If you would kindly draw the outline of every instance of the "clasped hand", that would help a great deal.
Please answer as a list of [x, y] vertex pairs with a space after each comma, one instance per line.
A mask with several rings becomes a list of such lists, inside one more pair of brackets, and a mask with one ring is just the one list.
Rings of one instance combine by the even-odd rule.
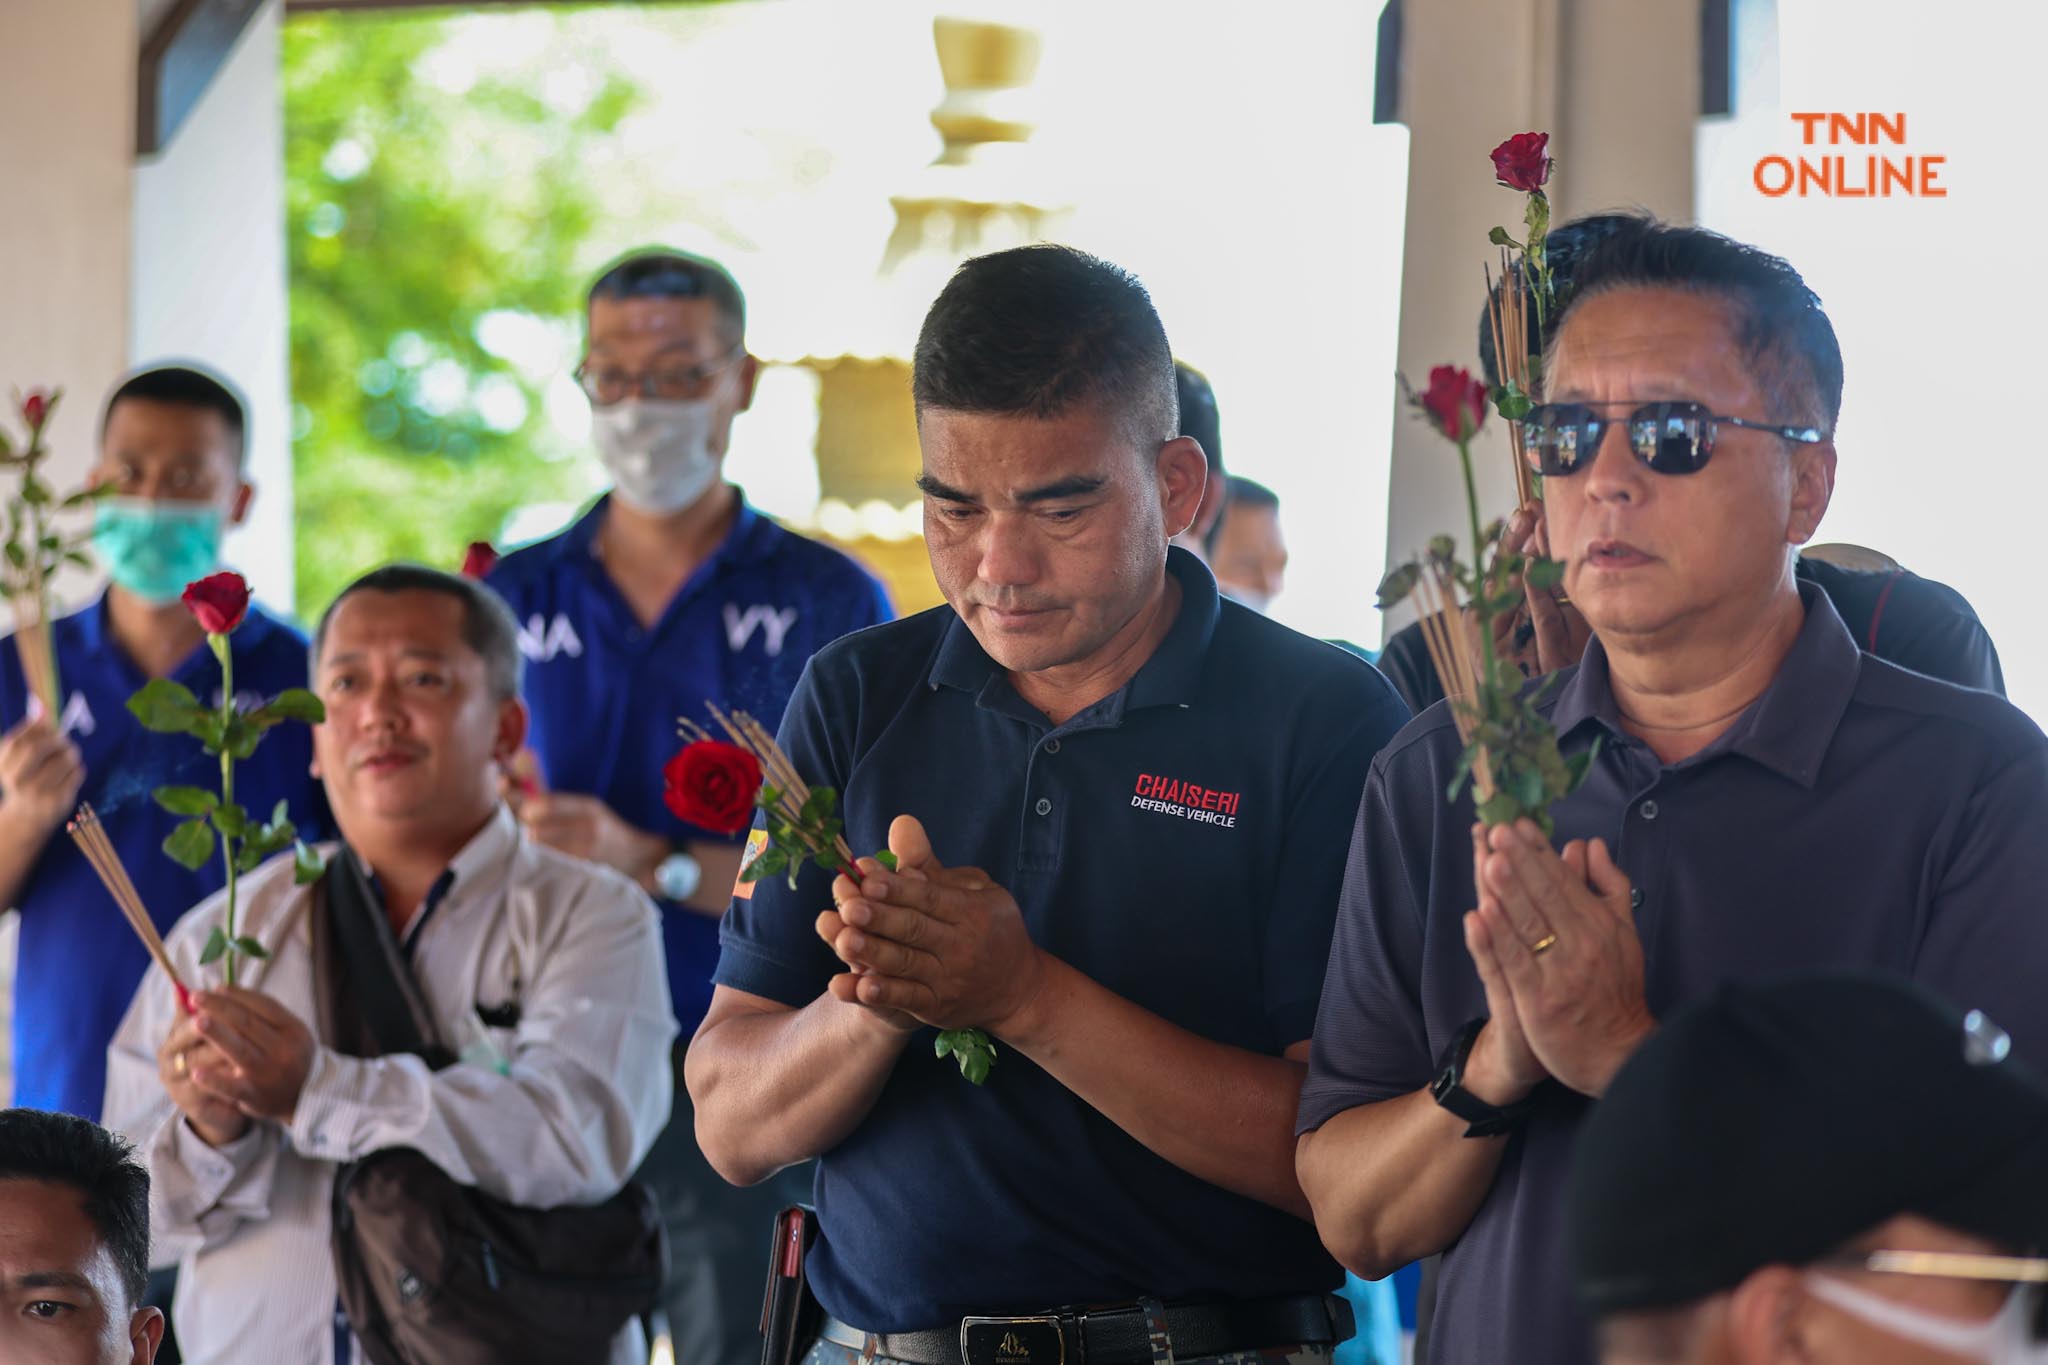
[[1633, 919], [1632, 886], [1601, 840], [1572, 841], [1556, 852], [1533, 821], [1498, 827], [1474, 826], [1474, 860], [1479, 906], [1465, 917], [1465, 939], [1486, 993], [1491, 1020], [1481, 1037], [1490, 1061], [1488, 1082], [1503, 1103], [1519, 1096], [1548, 1076], [1586, 1095], [1601, 1095], [1614, 1073], [1655, 1026], [1645, 1000], [1643, 950]]
[[982, 1028], [1003, 1037], [1018, 1025], [1042, 991], [1047, 964], [1031, 939], [1013, 897], [981, 869], [945, 867], [937, 862], [921, 823], [902, 815], [892, 824], [888, 844], [899, 865], [893, 873], [867, 858], [860, 861], [858, 882], [842, 874], [832, 883], [835, 908], [818, 916], [816, 931], [850, 970], [830, 983], [834, 996], [887, 1013], [899, 1027]]
[[256, 1118], [290, 1122], [310, 1071], [317, 1044], [306, 1025], [274, 998], [242, 987], [195, 993], [195, 1013], [178, 1017], [158, 1053], [160, 1076], [172, 1100], [201, 1138], [215, 1146], [240, 1138]]

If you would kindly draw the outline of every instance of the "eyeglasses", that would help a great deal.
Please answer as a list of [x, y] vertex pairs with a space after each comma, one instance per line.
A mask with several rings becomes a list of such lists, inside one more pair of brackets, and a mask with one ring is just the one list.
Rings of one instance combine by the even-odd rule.
[[[1878, 1250], [1867, 1253], [1844, 1253], [1826, 1258], [1818, 1264], [1882, 1273], [2019, 1285], [2048, 1285], [2048, 1259], [2002, 1255], [1889, 1250]], [[2035, 1341], [2048, 1340], [2048, 1294], [2042, 1295], [2034, 1306], [2032, 1323]]]
[[737, 344], [721, 355], [691, 367], [661, 369], [637, 376], [613, 367], [593, 369], [586, 363], [576, 368], [575, 379], [594, 404], [609, 407], [633, 397], [667, 400], [688, 400], [703, 397], [709, 392], [715, 379], [743, 353], [743, 345]]
[[[1698, 472], [1712, 456], [1719, 424], [1767, 432], [1798, 443], [1818, 443], [1825, 438], [1817, 428], [1760, 422], [1714, 413], [1695, 401], [1649, 403], [1636, 407], [1624, 421], [1630, 450], [1645, 467], [1659, 474], [1682, 475]], [[1523, 441], [1538, 470], [1545, 478], [1571, 476], [1592, 463], [1611, 419], [1594, 410], [1616, 404], [1563, 403], [1536, 405], [1523, 421]]]

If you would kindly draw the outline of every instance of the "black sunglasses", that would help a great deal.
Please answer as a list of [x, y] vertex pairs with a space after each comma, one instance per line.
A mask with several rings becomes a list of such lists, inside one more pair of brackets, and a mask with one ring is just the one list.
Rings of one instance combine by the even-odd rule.
[[[1763, 431], [1800, 443], [1817, 443], [1825, 439], [1818, 428], [1759, 422], [1713, 413], [1697, 402], [1677, 401], [1639, 405], [1625, 420], [1629, 448], [1645, 467], [1660, 474], [1683, 475], [1699, 471], [1712, 456], [1718, 424]], [[1523, 438], [1527, 450], [1543, 477], [1571, 476], [1592, 463], [1610, 420], [1594, 410], [1615, 404], [1560, 403], [1536, 405], [1523, 420]]]

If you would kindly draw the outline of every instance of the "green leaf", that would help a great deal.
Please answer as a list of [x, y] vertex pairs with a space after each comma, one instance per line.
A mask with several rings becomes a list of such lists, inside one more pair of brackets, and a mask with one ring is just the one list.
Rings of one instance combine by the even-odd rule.
[[66, 552], [63, 558], [65, 562], [77, 567], [90, 570], [94, 567], [94, 562], [89, 556], [77, 550], [71, 550]]
[[272, 827], [288, 826], [290, 822], [288, 818], [288, 799], [280, 798], [274, 806], [268, 823]]
[[325, 870], [325, 860], [319, 853], [302, 842], [295, 842], [294, 882], [299, 885], [308, 885], [319, 880]]
[[1525, 571], [1529, 587], [1539, 591], [1548, 591], [1563, 583], [1565, 564], [1555, 559], [1539, 558], [1529, 562]]
[[1456, 541], [1451, 535], [1439, 534], [1431, 538], [1427, 544], [1427, 552], [1432, 558], [1447, 561], [1454, 559], [1456, 552]]
[[772, 784], [764, 782], [759, 789], [757, 796], [757, 805], [764, 808], [773, 808], [781, 799], [781, 791]]
[[324, 705], [312, 692], [302, 688], [291, 688], [280, 693], [260, 708], [258, 714], [265, 716], [267, 725], [283, 720], [294, 720], [309, 724], [323, 723], [326, 715]]
[[26, 553], [18, 543], [11, 541], [5, 547], [6, 556], [9, 562], [16, 570], [22, 570], [26, 568], [28, 560]]
[[204, 966], [210, 965], [222, 957], [230, 948], [230, 940], [223, 927], [215, 924], [199, 959], [199, 965]]
[[190, 689], [170, 679], [154, 678], [128, 700], [127, 707], [144, 727], [154, 732], [202, 734], [200, 727], [210, 718], [210, 713], [201, 707]]
[[218, 806], [220, 798], [214, 793], [202, 788], [186, 786], [157, 787], [152, 796], [162, 808], [173, 814], [190, 817], [205, 816]]
[[270, 955], [264, 947], [256, 940], [250, 937], [242, 936], [233, 940], [235, 949], [243, 955], [260, 960], [268, 960]]
[[1525, 810], [1536, 810], [1546, 805], [1544, 777], [1539, 768], [1526, 767], [1516, 773], [1512, 785], [1515, 797]]
[[48, 486], [39, 478], [33, 475], [29, 475], [24, 478], [21, 494], [22, 500], [29, 505], [46, 505], [52, 501], [52, 493]]
[[1496, 226], [1488, 233], [1488, 241], [1494, 245], [1520, 249], [1523, 245], [1511, 237], [1503, 227]]
[[741, 875], [742, 882], [753, 882], [785, 871], [788, 867], [789, 855], [785, 848], [772, 844], [755, 857]]
[[248, 874], [260, 866], [266, 854], [254, 841], [243, 845], [235, 857], [235, 866], [238, 874]]
[[261, 739], [262, 731], [261, 727], [251, 724], [247, 718], [238, 714], [227, 725], [220, 747], [236, 760], [245, 760], [252, 756]]
[[240, 838], [248, 832], [248, 819], [246, 810], [238, 804], [229, 804], [224, 806], [217, 806], [211, 813], [213, 824], [222, 834], [232, 838]]
[[886, 869], [892, 872], [898, 870], [899, 861], [894, 853], [885, 849], [877, 852], [873, 855], [875, 860]]
[[955, 1033], [951, 1031], [941, 1031], [936, 1036], [934, 1040], [935, 1057], [942, 1058], [948, 1056], [954, 1050], [955, 1042]]
[[832, 814], [836, 810], [837, 792], [828, 787], [818, 787], [813, 789], [801, 808], [800, 817], [803, 823], [816, 825]]
[[214, 847], [214, 832], [205, 820], [195, 818], [180, 823], [162, 843], [162, 852], [189, 870], [197, 870], [211, 858]]
[[1504, 790], [1497, 789], [1493, 796], [1478, 805], [1476, 813], [1480, 822], [1489, 827], [1512, 823], [1523, 811], [1515, 796]]
[[1376, 604], [1379, 609], [1385, 610], [1399, 604], [1411, 595], [1419, 581], [1421, 570], [1417, 563], [1411, 562], [1397, 567], [1385, 576], [1378, 587]]

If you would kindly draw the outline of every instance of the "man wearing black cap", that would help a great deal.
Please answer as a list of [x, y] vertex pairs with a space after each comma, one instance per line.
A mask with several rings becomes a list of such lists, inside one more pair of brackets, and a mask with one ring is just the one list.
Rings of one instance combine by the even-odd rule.
[[1963, 1014], [1899, 978], [1844, 974], [1729, 988], [1676, 1014], [1621, 1070], [1582, 1132], [1567, 1209], [1573, 1276], [1580, 1301], [1598, 1320], [1605, 1365], [1688, 1362], [1896, 1365], [2048, 1361], [2042, 1330], [2048, 1242], [2048, 1085], [2009, 1054], [2007, 1035], [1980, 1011]]

